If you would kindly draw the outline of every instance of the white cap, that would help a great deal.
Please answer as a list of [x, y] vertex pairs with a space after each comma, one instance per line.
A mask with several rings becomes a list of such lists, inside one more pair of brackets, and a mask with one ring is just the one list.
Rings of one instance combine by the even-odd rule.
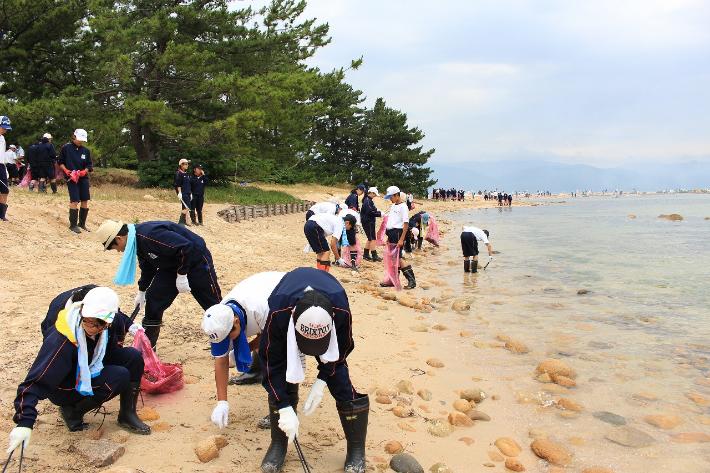
[[416, 238], [419, 236], [419, 229], [417, 228], [412, 228], [411, 231], [413, 236]]
[[10, 144], [9, 147], [11, 149], [17, 149], [16, 145], [12, 144]]
[[100, 319], [108, 323], [112, 322], [119, 307], [119, 298], [116, 292], [107, 287], [96, 287], [87, 292], [83, 300], [83, 304], [81, 310], [81, 315], [84, 317]]
[[379, 196], [379, 192], [377, 188], [378, 187], [371, 187], [368, 189], [368, 193], [373, 193], [377, 196]]
[[183, 158], [179, 160], [179, 165], [185, 164], [189, 164], [190, 162], [190, 161], [184, 158]]
[[88, 142], [88, 135], [86, 130], [82, 129], [76, 129], [74, 132], [74, 136], [76, 140], [84, 142]]
[[53, 138], [51, 134], [49, 133], [44, 133], [42, 137], [42, 138], [46, 138], [51, 140]]
[[389, 186], [386, 191], [386, 196], [385, 194], [384, 199], [389, 199], [395, 194], [400, 193], [400, 191], [399, 187], [395, 186]]
[[234, 321], [234, 313], [230, 307], [222, 304], [216, 304], [207, 309], [204, 314], [202, 322], [202, 329], [209, 338], [211, 343], [218, 343], [226, 339], [233, 327]]

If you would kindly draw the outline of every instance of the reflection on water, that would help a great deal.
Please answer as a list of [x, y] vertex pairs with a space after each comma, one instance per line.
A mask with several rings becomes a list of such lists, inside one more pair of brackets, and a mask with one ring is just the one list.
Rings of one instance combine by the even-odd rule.
[[[490, 230], [493, 248], [500, 251], [487, 271], [467, 275], [457, 266], [447, 267], [450, 284], [475, 297], [475, 313], [491, 323], [488, 328], [472, 321], [473, 328], [492, 337], [500, 330], [529, 344], [534, 353], [514, 359], [515, 364], [528, 366], [546, 356], [565, 359], [580, 372], [579, 387], [569, 394], [584, 405], [586, 414], [576, 419], [556, 418], [550, 427], [571, 436], [582, 429], [589, 440], [576, 451], [591, 458], [603, 451], [608, 463], [621, 471], [657, 471], [710, 472], [710, 443], [698, 443], [699, 438], [710, 442], [710, 324], [708, 309], [710, 305], [710, 246], [707, 239], [710, 234], [710, 196], [681, 195], [673, 196], [630, 196], [618, 199], [575, 199], [562, 205], [477, 210], [452, 216], [456, 231], [446, 237], [450, 258], [461, 258], [457, 243], [459, 224], [468, 223]], [[654, 436], [654, 446], [641, 449], [622, 447], [603, 439], [611, 426], [599, 412], [622, 416], [628, 424]], [[665, 431], [649, 424], [644, 417], [658, 414], [679, 416], [681, 425]], [[526, 379], [519, 388], [538, 396], [541, 383]], [[656, 218], [661, 214], [679, 213], [686, 218], [680, 223]], [[530, 417], [520, 422], [537, 423], [541, 414], [531, 409]], [[698, 434], [690, 444], [682, 433]]]

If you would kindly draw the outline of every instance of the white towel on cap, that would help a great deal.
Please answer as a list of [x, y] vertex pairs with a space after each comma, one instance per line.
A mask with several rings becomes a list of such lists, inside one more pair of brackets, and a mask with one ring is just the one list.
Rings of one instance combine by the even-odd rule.
[[[305, 357], [298, 348], [293, 317], [290, 317], [287, 333], [287, 358], [286, 381], [293, 384], [298, 384], [304, 381], [305, 377]], [[339, 359], [339, 350], [336, 331], [334, 323], [332, 321], [329, 344], [327, 351], [319, 357], [320, 361], [324, 363], [334, 362]]]

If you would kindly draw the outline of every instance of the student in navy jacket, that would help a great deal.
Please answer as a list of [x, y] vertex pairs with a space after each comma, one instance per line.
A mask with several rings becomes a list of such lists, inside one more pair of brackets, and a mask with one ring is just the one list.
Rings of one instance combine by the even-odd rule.
[[[145, 315], [142, 322], [146, 334], [154, 348], [158, 340], [164, 311], [169, 308], [179, 293], [190, 292], [204, 310], [220, 302], [221, 294], [211, 255], [204, 240], [198, 235], [181, 225], [166, 221], [151, 221], [135, 224], [136, 256], [141, 272], [138, 282], [139, 292], [135, 300], [136, 305], [145, 306]], [[97, 232], [97, 238], [103, 245], [105, 250], [125, 251], [128, 240], [128, 226], [119, 221], [105, 220]]]
[[198, 225], [203, 225], [203, 216], [202, 212], [204, 203], [204, 188], [208, 183], [208, 179], [204, 172], [202, 165], [196, 164], [193, 168], [193, 174], [191, 177], [192, 203], [193, 211], [190, 213], [194, 224], [194, 215], [196, 212]]
[[[375, 187], [370, 187], [367, 193], [363, 198], [362, 205], [362, 209], [360, 214], [361, 218], [361, 222], [367, 239], [365, 246], [363, 260], [378, 262], [383, 260], [377, 255], [376, 244], [376, 219], [382, 216], [381, 212], [376, 207], [373, 200], [374, 196], [379, 196], [379, 190]], [[372, 257], [370, 254], [372, 251]]]
[[348, 208], [360, 212], [359, 199], [358, 201], [359, 196], [363, 195], [366, 189], [364, 185], [360, 183], [356, 188], [352, 190], [348, 197], [346, 198], [345, 203]]
[[181, 225], [189, 225], [186, 220], [188, 212], [190, 213], [192, 224], [196, 224], [194, 214], [192, 203], [191, 178], [188, 170], [190, 161], [184, 158], [179, 160], [179, 166], [175, 174], [173, 185], [178, 198], [181, 203], [181, 215], [178, 223]]
[[308, 355], [317, 357], [318, 374], [305, 403], [303, 412], [307, 415], [312, 414], [321, 402], [326, 384], [335, 401], [347, 442], [345, 473], [363, 473], [365, 469], [365, 445], [370, 401], [366, 394], [359, 394], [351, 383], [346, 358], [353, 351], [352, 318], [346, 293], [336, 278], [326, 272], [313, 268], [297, 268], [284, 276], [268, 298], [269, 313], [260, 342], [259, 354], [263, 372], [263, 385], [268, 393], [271, 424], [271, 444], [262, 462], [261, 470], [268, 473], [280, 471], [284, 463], [287, 446], [298, 434], [299, 421], [295, 411], [298, 401], [298, 384], [304, 380], [302, 357]]
[[76, 233], [81, 233], [81, 229], [89, 231], [86, 227], [86, 221], [88, 214], [88, 203], [90, 199], [90, 186], [88, 173], [93, 172], [93, 165], [89, 150], [84, 146], [89, 136], [85, 129], [76, 129], [72, 136], [71, 142], [66, 144], [61, 149], [59, 161], [60, 169], [66, 174], [66, 181], [70, 199], [69, 219], [70, 225], [70, 230]]
[[24, 381], [19, 385], [14, 403], [15, 413], [13, 419], [17, 426], [10, 434], [9, 452], [22, 445], [27, 446], [38, 414], [37, 405], [40, 400], [48, 399], [59, 407], [62, 418], [70, 431], [86, 430], [89, 426], [82, 421], [84, 415], [114, 397], [120, 395], [119, 425], [134, 433], [149, 434], [151, 429], [138, 418], [135, 410], [144, 368], [143, 358], [138, 350], [120, 346], [118, 335], [130, 330], [133, 334], [140, 329], [139, 325], [132, 326], [131, 321], [118, 310], [118, 295], [108, 287], [95, 287], [87, 291], [85, 286], [59, 295], [52, 303], [55, 309], [62, 299], [65, 305], [57, 314], [51, 309], [42, 325], [45, 330], [43, 342], [38, 354]]

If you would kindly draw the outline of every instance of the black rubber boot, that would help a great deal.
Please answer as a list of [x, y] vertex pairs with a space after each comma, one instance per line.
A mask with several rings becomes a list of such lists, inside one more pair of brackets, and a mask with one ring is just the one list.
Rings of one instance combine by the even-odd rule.
[[55, 194], [57, 193], [57, 186], [56, 182], [52, 182], [51, 181], [50, 186], [52, 190], [52, 193]]
[[74, 232], [77, 233], [81, 233], [81, 231], [77, 224], [78, 220], [78, 216], [79, 210], [77, 209], [70, 209], [69, 212], [69, 229]]
[[128, 388], [120, 394], [120, 408], [117, 421], [119, 425], [126, 430], [138, 434], [145, 435], [149, 435], [151, 431], [150, 427], [141, 421], [137, 415], [136, 410], [137, 403], [140, 392], [140, 381], [136, 382], [131, 382]]
[[7, 204], [0, 204], [0, 220], [5, 221], [7, 221], [6, 215], [8, 206]]
[[372, 261], [375, 262], [380, 262], [384, 260], [380, 257], [378, 255], [376, 250], [373, 250], [372, 253]]
[[201, 210], [197, 210], [197, 217], [199, 224], [199, 225], [203, 225], [203, 215]]
[[358, 271], [358, 268], [356, 264], [356, 256], [352, 257], [350, 262], [351, 264], [350, 269], [354, 271]]
[[161, 327], [159, 325], [155, 326], [148, 326], [144, 325], [144, 329], [146, 337], [148, 338], [152, 347], [155, 352], [156, 349], [157, 341], [159, 337]]
[[181, 213], [180, 216], [178, 223], [179, 225], [183, 225], [183, 226], [187, 225], [186, 221], [186, 217], [185, 214]]
[[92, 396], [88, 396], [81, 399], [77, 404], [59, 407], [61, 416], [68, 428], [72, 432], [86, 430], [89, 428], [88, 424], [83, 422], [83, 416], [90, 411], [97, 408], [103, 404]]
[[424, 239], [421, 237], [419, 237], [417, 241], [417, 249], [420, 250], [422, 249], [423, 241]]
[[80, 208], [79, 211], [79, 219], [78, 226], [83, 230], [87, 232], [89, 232], [88, 228], [86, 228], [86, 220], [88, 215], [89, 209], [87, 208]]
[[464, 260], [464, 272], [468, 273], [471, 272], [471, 261], [469, 260]]
[[416, 286], [416, 281], [414, 273], [412, 268], [410, 264], [408, 267], [402, 268], [401, 269], [402, 274], [404, 275], [408, 282], [407, 286], [403, 288], [409, 290], [414, 289]]
[[366, 470], [366, 450], [365, 445], [367, 432], [369, 412], [369, 397], [366, 395], [359, 395], [360, 397], [352, 401], [338, 401], [336, 404], [347, 443], [347, 450], [344, 468], [345, 473], [364, 473]]
[[[279, 428], [278, 423], [280, 415], [274, 399], [269, 395], [269, 412], [271, 435], [271, 442], [267, 451], [261, 464], [261, 471], [264, 473], [279, 473], [283, 467], [288, 446], [288, 439], [285, 433]], [[291, 405], [295, 411], [298, 403], [298, 385], [289, 383], [287, 386], [287, 391], [291, 400]]]
[[196, 217], [195, 212], [196, 211], [192, 210], [189, 212], [192, 225], [197, 225]]
[[370, 255], [370, 251], [369, 249], [365, 249], [364, 251], [363, 258], [364, 260], [369, 261], [373, 261]]
[[476, 260], [471, 260], [471, 264], [470, 271], [472, 273], [477, 273], [478, 271], [478, 261]]
[[40, 181], [39, 186], [39, 192], [45, 193], [47, 192], [46, 188], [46, 184], [44, 181]]
[[262, 379], [262, 375], [260, 362], [258, 352], [254, 351], [252, 353], [252, 363], [248, 371], [237, 376], [231, 377], [228, 384], [235, 385], [245, 385], [261, 383]]

